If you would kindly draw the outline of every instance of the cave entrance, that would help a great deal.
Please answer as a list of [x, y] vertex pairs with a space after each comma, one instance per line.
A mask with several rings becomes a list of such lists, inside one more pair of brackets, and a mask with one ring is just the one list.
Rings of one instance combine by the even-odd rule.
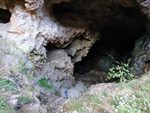
[[68, 27], [79, 28], [83, 27], [95, 32], [99, 32], [101, 36], [99, 41], [96, 42], [90, 50], [87, 56], [82, 59], [82, 61], [75, 63], [74, 72], [74, 76], [77, 81], [82, 81], [88, 84], [94, 84], [102, 82], [105, 82], [105, 78], [106, 78], [110, 68], [114, 62], [114, 60], [109, 56], [111, 55], [116, 60], [120, 62], [125, 62], [129, 61], [132, 56], [132, 52], [134, 48], [134, 44], [137, 39], [143, 36], [146, 32], [146, 25], [145, 27], [146, 18], [141, 12], [141, 10], [137, 4], [134, 0], [129, 1], [130, 6], [125, 6], [127, 5], [122, 2], [119, 3], [115, 1], [115, 0], [111, 2], [109, 0], [103, 1], [95, 0], [95, 2], [91, 1], [83, 0], [74, 0], [71, 2], [63, 2], [59, 4], [55, 4], [53, 7], [53, 12], [56, 19], [63, 25]]
[[74, 75], [77, 81], [80, 80], [88, 84], [94, 84], [104, 82], [106, 78], [110, 68], [111, 68], [112, 64], [115, 64], [115, 61], [109, 56], [112, 56], [116, 61], [127, 63], [132, 57], [132, 52], [134, 48], [134, 44], [136, 40], [142, 36], [146, 32], [146, 28], [143, 19], [136, 16], [135, 12], [131, 14], [132, 10], [127, 12], [126, 11], [126, 15], [121, 15], [123, 14], [111, 16], [100, 31], [101, 36], [100, 40], [95, 43], [95, 44], [90, 50], [88, 54], [85, 58], [82, 59], [82, 61], [75, 64]]

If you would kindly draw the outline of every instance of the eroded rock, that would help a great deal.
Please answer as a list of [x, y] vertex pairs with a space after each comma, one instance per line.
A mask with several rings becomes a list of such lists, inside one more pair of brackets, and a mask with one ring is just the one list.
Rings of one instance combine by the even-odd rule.
[[49, 84], [50, 84], [55, 87], [53, 88], [59, 89], [63, 87], [69, 88], [72, 87], [72, 86], [74, 82], [73, 71], [74, 66], [73, 65], [70, 58], [67, 54], [63, 49], [56, 49], [49, 51], [47, 54], [47, 59], [48, 59], [46, 63], [44, 65], [42, 69], [43, 70], [39, 70], [36, 72], [36, 76], [38, 79], [39, 81], [42, 77], [43, 78], [49, 79]]
[[[35, 79], [30, 81], [26, 76], [27, 76], [26, 70], [31, 70], [31, 75], [38, 80], [42, 78], [49, 78], [49, 84], [51, 84], [57, 89], [64, 87], [68, 88], [72, 86], [74, 80], [73, 76], [74, 63], [81, 61], [83, 57], [87, 56], [90, 49], [100, 37], [101, 32], [105, 24], [109, 21], [109, 17], [126, 17], [126, 11], [130, 11], [129, 9], [137, 8], [139, 12], [142, 11], [143, 15], [147, 15], [145, 22], [147, 24], [147, 28], [149, 28], [149, 0], [142, 1], [138, 0], [127, 0], [129, 1], [121, 0], [114, 0], [98, 1], [74, 0], [75, 1], [67, 0], [4, 0], [0, 0], [0, 8], [9, 10], [11, 12], [10, 23], [0, 25], [3, 26], [0, 31], [3, 38], [14, 43], [15, 43], [15, 47], [8, 48], [11, 53], [15, 53], [15, 55], [6, 53], [6, 54], [2, 56], [0, 66], [4, 67], [8, 64], [11, 64], [11, 61], [6, 60], [15, 57], [12, 61], [14, 64], [20, 63], [20, 59], [22, 59], [24, 66], [26, 63], [25, 70], [17, 72], [13, 67], [11, 70], [15, 76], [16, 74], [19, 79], [23, 80], [27, 84], [32, 81], [37, 82]], [[45, 63], [41, 66], [36, 65], [42, 60], [38, 56], [45, 58], [47, 57], [47, 64]], [[28, 56], [31, 54], [35, 57], [36, 62], [31, 61]], [[48, 49], [46, 53], [46, 47], [49, 43], [52, 49]], [[34, 51], [38, 51], [42, 54], [34, 54]], [[6, 74], [12, 76], [12, 73], [10, 73]], [[22, 76], [18, 76], [20, 72]], [[138, 58], [137, 62], [140, 58], [133, 55]], [[4, 46], [0, 48], [4, 49]], [[148, 62], [149, 60], [143, 60]], [[34, 66], [34, 72], [32, 70]], [[134, 15], [141, 14], [138, 13]], [[146, 51], [147, 56], [149, 56], [147, 53]], [[144, 49], [140, 49], [141, 51]]]
[[149, 66], [150, 56], [150, 48], [149, 50], [150, 46], [150, 36], [149, 34], [145, 34], [142, 38], [138, 39], [135, 43], [135, 47], [132, 54], [133, 54], [133, 57], [134, 61], [133, 59], [135, 69], [138, 75], [139, 74], [146, 72], [146, 73], [149, 72], [150, 68]]

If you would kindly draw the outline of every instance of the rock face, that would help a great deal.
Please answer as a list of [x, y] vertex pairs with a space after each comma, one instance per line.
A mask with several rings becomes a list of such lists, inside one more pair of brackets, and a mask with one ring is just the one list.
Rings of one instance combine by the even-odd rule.
[[146, 73], [150, 71], [149, 62], [150, 64], [149, 60], [150, 62], [150, 48], [149, 50], [150, 44], [150, 36], [149, 34], [145, 34], [142, 38], [138, 39], [135, 43], [135, 47], [132, 54], [133, 54], [134, 64], [135, 69], [138, 74], [140, 74], [144, 72], [146, 72]]
[[150, 1], [148, 0], [137, 0], [137, 1], [139, 4], [141, 8], [142, 13], [146, 16], [147, 20], [146, 25], [147, 23], [148, 33], [150, 30], [149, 31], [150, 28], [150, 23], [149, 25], [150, 21]]
[[[105, 24], [109, 21], [109, 17], [114, 18], [118, 18], [126, 16], [126, 12], [130, 11], [129, 9], [137, 9], [136, 11], [130, 10], [134, 12], [140, 12], [138, 13], [134, 13], [138, 19], [138, 15], [144, 15], [140, 19], [144, 21], [149, 30], [149, 19], [150, 13], [149, 4], [150, 6], [149, 0], [127, 0], [129, 1], [121, 0], [109, 0], [103, 1], [95, 0], [97, 1], [76, 0], [70, 1], [72, 0], [0, 0], [0, 7], [2, 11], [4, 9], [11, 13], [10, 22], [8, 22], [8, 14], [2, 18], [0, 25], [0, 35], [2, 36], [1, 41], [2, 41], [1, 52], [0, 64], [1, 68], [0, 72], [7, 76], [14, 78], [14, 75], [20, 80], [27, 84], [32, 81], [37, 82], [39, 79], [44, 78], [49, 79], [49, 84], [51, 84], [57, 89], [64, 87], [71, 87], [74, 81], [73, 72], [74, 68], [74, 64], [82, 60], [83, 57], [87, 56], [90, 49], [100, 37], [101, 32]], [[35, 80], [29, 79], [27, 76], [30, 72], [33, 78], [38, 78]], [[15, 67], [24, 67], [22, 70], [22, 68], [18, 71]], [[132, 18], [132, 13], [128, 15]], [[9, 69], [13, 64], [13, 68]], [[11, 70], [7, 73], [6, 70]], [[2, 42], [6, 39], [5, 43]], [[47, 61], [44, 60], [47, 58]], [[112, 15], [116, 15], [115, 17]], [[13, 44], [13, 46], [9, 46]]]
[[[85, 33], [85, 39], [87, 38], [89, 39], [88, 44], [78, 50], [82, 50], [86, 52], [83, 52], [85, 53], [80, 55], [80, 59], [87, 54], [89, 49], [96, 40], [97, 36], [88, 36], [90, 32], [86, 35], [86, 27], [82, 28], [65, 27], [58, 22], [57, 21], [54, 17], [52, 12], [52, 6], [53, 4], [63, 2], [61, 1], [69, 2], [69, 0], [55, 0], [51, 1], [45, 0], [38, 0], [12, 1], [6, 0], [8, 1], [3, 1], [1, 0], [0, 8], [1, 6], [1, 8], [9, 10], [11, 13], [10, 23], [8, 24], [0, 24], [5, 28], [7, 28], [1, 34], [4, 39], [7, 37], [7, 41], [16, 43], [15, 44], [15, 48], [20, 52], [16, 53], [16, 55], [21, 58], [23, 57], [24, 62], [29, 62], [27, 67], [27, 70], [32, 70], [33, 65], [37, 66], [38, 68], [37, 63], [33, 62], [33, 60], [39, 62], [37, 61], [43, 60], [39, 58], [35, 60], [27, 58], [30, 53], [34, 53], [34, 51], [39, 51], [41, 57], [43, 58], [47, 57], [50, 59], [46, 60], [50, 62], [48, 69], [46, 64], [43, 65], [45, 65], [42, 70], [43, 70], [41, 75], [37, 74], [36, 73], [37, 78], [46, 77], [46, 78], [50, 78], [52, 83], [53, 83], [61, 81], [63, 82], [58, 86], [60, 87], [65, 81], [69, 83], [74, 80], [72, 76], [73, 72], [73, 65], [71, 61], [70, 62], [70, 58], [65, 51], [55, 49], [56, 51], [51, 52], [51, 49], [46, 55], [46, 51], [45, 47], [47, 44], [51, 45], [51, 48], [66, 48], [71, 42], [71, 41]], [[9, 67], [4, 65], [8, 64], [12, 64], [9, 62], [4, 62], [13, 55], [9, 55], [10, 57], [6, 57], [6, 54], [2, 59], [1, 65], [4, 67]], [[11, 71], [16, 74], [16, 70], [12, 69]], [[93, 38], [93, 41], [89, 42], [91, 37]], [[12, 54], [14, 50], [10, 49], [10, 50]], [[34, 57], [38, 57], [37, 56], [37, 54], [34, 54]], [[17, 58], [19, 63], [20, 59], [18, 58]], [[23, 75], [23, 78], [25, 78], [25, 75]], [[17, 63], [17, 61], [14, 62]], [[27, 80], [26, 83], [28, 83]], [[17, 54], [20, 53], [22, 54]], [[14, 59], [13, 57], [12, 60]]]
[[[73, 71], [74, 66], [73, 65], [70, 58], [67, 54], [63, 49], [54, 49], [56, 50], [52, 50], [47, 53], [47, 60], [46, 64], [42, 69], [42, 70], [37, 71], [36, 74], [38, 78], [38, 79], [42, 79], [44, 77], [47, 79], [49, 79], [49, 81], [53, 87], [54, 86], [57, 90], [58, 89], [62, 87], [71, 87], [73, 82], [74, 82]], [[38, 76], [39, 75], [41, 76]]]

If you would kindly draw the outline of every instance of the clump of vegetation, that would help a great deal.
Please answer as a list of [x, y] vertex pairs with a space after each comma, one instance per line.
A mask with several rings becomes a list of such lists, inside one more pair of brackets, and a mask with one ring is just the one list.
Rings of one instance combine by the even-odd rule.
[[13, 82], [9, 80], [2, 78], [0, 78], [0, 89], [2, 89], [2, 88], [6, 90], [7, 91], [12, 90], [16, 90], [17, 89], [17, 85]]
[[16, 113], [16, 112], [7, 102], [6, 104], [6, 100], [2, 98], [0, 98], [0, 113]]
[[112, 79], [114, 79], [118, 82], [123, 82], [128, 81], [133, 79], [136, 73], [135, 72], [129, 65], [129, 63], [126, 63], [120, 62], [116, 60], [115, 59], [112, 55], [108, 54], [107, 54], [111, 59], [112, 57], [112, 59], [115, 63], [116, 65], [113, 64], [111, 68], [109, 70], [108, 77], [107, 75], [106, 81]]
[[29, 104], [30, 103], [32, 99], [30, 97], [26, 96], [22, 96], [18, 98], [19, 101], [24, 103], [25, 104]]
[[3, 109], [6, 107], [5, 99], [0, 98], [0, 108]]
[[117, 65], [113, 65], [109, 70], [109, 72], [106, 80], [109, 80], [113, 78], [114, 80], [115, 78], [119, 79], [120, 82], [125, 82], [125, 81], [133, 79], [133, 78], [135, 74], [133, 73], [133, 69], [131, 68], [129, 68], [129, 64], [127, 63], [121, 63]]
[[31, 62], [32, 60], [33, 66], [33, 71], [35, 72], [36, 67], [37, 68], [41, 68], [44, 64], [45, 62], [46, 64], [46, 60], [47, 58], [43, 56], [44, 53], [39, 50], [33, 50], [29, 55], [28, 53], [28, 58]]
[[131, 93], [119, 96], [115, 96], [114, 100], [112, 102], [112, 109], [117, 113], [150, 113], [150, 97], [149, 97], [142, 92], [138, 92], [140, 91], [137, 92], [133, 94]]
[[132, 81], [126, 84], [122, 84], [121, 89], [127, 89], [131, 91], [132, 91], [132, 92], [124, 94], [125, 95], [116, 95], [111, 103], [112, 105], [112, 109], [117, 113], [124, 113], [128, 112], [133, 113], [149, 113], [150, 111], [150, 84], [149, 86], [150, 82], [150, 75], [145, 75], [143, 78]]
[[48, 79], [44, 78], [43, 78], [39, 80], [38, 83], [40, 86], [45, 88], [46, 89], [52, 89], [52, 85], [49, 85], [48, 83]]
[[68, 112], [69, 113], [73, 112], [74, 111], [81, 113], [94, 113], [91, 111], [99, 111], [102, 109], [98, 109], [101, 107], [99, 105], [102, 103], [101, 98], [100, 98], [96, 95], [84, 95], [86, 96], [80, 99], [75, 99], [71, 100], [64, 106], [64, 110]]
[[[107, 84], [106, 82], [105, 86], [108, 86], [104, 88], [103, 89], [104, 85], [99, 85], [99, 87], [96, 86], [91, 92], [91, 90], [89, 91], [91, 95], [89, 96], [90, 98], [87, 97], [87, 95], [83, 95], [80, 97], [76, 99], [69, 100], [64, 106], [63, 108], [64, 112], [70, 113], [74, 112], [85, 113], [114, 113], [112, 112], [119, 113], [150, 113], [150, 75], [143, 75], [142, 78], [138, 79], [132, 80], [126, 83], [126, 82], [115, 83]], [[94, 93], [95, 94], [96, 92], [97, 96], [95, 97]], [[98, 102], [94, 101], [97, 100]], [[93, 101], [88, 101], [91, 100]]]
[[[39, 82], [37, 82], [39, 86], [45, 88], [45, 89], [50, 91], [51, 93], [52, 94], [56, 96], [60, 96], [60, 92], [59, 92], [54, 88], [52, 88], [54, 87], [47, 82], [51, 79], [49, 78], [50, 79], [42, 78], [39, 80], [37, 81]], [[40, 89], [39, 90], [40, 92]]]

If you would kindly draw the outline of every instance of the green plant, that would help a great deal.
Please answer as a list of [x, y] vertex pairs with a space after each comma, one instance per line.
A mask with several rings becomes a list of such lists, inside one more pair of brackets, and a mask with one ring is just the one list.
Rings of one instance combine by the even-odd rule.
[[120, 63], [117, 65], [113, 65], [109, 70], [109, 72], [106, 80], [109, 80], [113, 78], [118, 78], [120, 82], [125, 82], [125, 81], [133, 79], [134, 75], [133, 71], [132, 70], [134, 69], [130, 68], [129, 69], [129, 64], [127, 63]]
[[104, 97], [108, 97], [108, 96], [107, 92], [102, 92], [102, 94]]
[[133, 94], [131, 93], [119, 96], [115, 96], [114, 100], [111, 102], [112, 106], [112, 109], [115, 111], [113, 112], [120, 113], [149, 113], [150, 111], [150, 100], [148, 96], [146, 96], [143, 92], [139, 92], [139, 91]]
[[2, 98], [0, 98], [0, 113], [16, 113], [16, 112], [7, 102], [6, 104], [6, 100]]
[[84, 113], [94, 113], [103, 112], [103, 111], [100, 107], [102, 103], [101, 99], [100, 97], [96, 95], [92, 95], [86, 94], [87, 95], [83, 95], [85, 96], [80, 98], [74, 99], [72, 99], [67, 102], [68, 103], [64, 105], [64, 110], [68, 112], [66, 113], [71, 113], [77, 111], [75, 112]]
[[46, 57], [43, 56], [44, 53], [39, 50], [33, 50], [29, 55], [28, 53], [28, 58], [33, 64], [33, 70], [35, 71], [36, 68], [41, 68], [42, 67], [45, 62], [46, 64]]
[[25, 104], [29, 104], [31, 102], [31, 98], [27, 96], [20, 96], [22, 97], [18, 97], [18, 99], [19, 101], [24, 103]]
[[52, 89], [52, 85], [49, 85], [48, 83], [48, 79], [44, 78], [43, 78], [39, 80], [38, 83], [40, 86], [45, 88], [46, 89]]
[[3, 109], [6, 107], [5, 99], [1, 98], [0, 99], [0, 108]]
[[9, 80], [2, 78], [0, 78], [0, 89], [2, 89], [2, 88], [6, 90], [7, 91], [12, 90], [16, 90], [17, 89], [17, 85], [13, 82]]

